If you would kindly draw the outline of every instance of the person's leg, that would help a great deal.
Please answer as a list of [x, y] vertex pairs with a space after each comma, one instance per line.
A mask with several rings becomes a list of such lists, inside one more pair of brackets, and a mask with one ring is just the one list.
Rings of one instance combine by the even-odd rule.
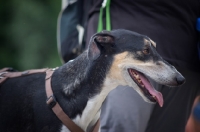
[[173, 88], [165, 86], [161, 86], [160, 85], [162, 94], [163, 94], [164, 102], [163, 108], [161, 108], [156, 104], [154, 108], [150, 119], [148, 125], [146, 132], [184, 132], [185, 126], [187, 122], [193, 103], [194, 100], [200, 88], [200, 75], [199, 73], [191, 72], [179, 69], [178, 70], [186, 79], [186, 83], [183, 85], [179, 87], [173, 87]]
[[142, 98], [133, 88], [126, 86], [118, 86], [117, 88], [110, 92], [103, 104], [101, 111], [100, 121], [101, 131], [102, 132], [144, 132], [151, 114], [151, 111], [155, 105], [145, 102]]

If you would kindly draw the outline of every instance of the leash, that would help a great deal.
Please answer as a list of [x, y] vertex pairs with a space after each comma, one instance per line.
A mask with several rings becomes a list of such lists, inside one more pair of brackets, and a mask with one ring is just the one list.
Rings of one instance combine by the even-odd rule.
[[[4, 68], [0, 70], [0, 84], [1, 84], [9, 78], [13, 78], [23, 76], [29, 75], [37, 73], [45, 73], [46, 71], [45, 83], [45, 87], [47, 98], [46, 102], [49, 107], [51, 108], [54, 113], [68, 129], [72, 132], [84, 132], [83, 130], [70, 119], [66, 113], [65, 115], [65, 113], [56, 100], [55, 95], [54, 97], [51, 85], [51, 78], [53, 73], [55, 69], [43, 68], [45, 69], [37, 69], [29, 70], [21, 72], [10, 72], [11, 68]], [[95, 125], [92, 131], [90, 132], [98, 132], [98, 131], [100, 124], [99, 118]]]
[[103, 23], [103, 17], [104, 7], [106, 10], [106, 30], [110, 31], [111, 30], [111, 26], [110, 11], [110, 4], [111, 0], [104, 0], [102, 4], [102, 7], [100, 8], [99, 19], [98, 23], [97, 32], [101, 32], [104, 28]]

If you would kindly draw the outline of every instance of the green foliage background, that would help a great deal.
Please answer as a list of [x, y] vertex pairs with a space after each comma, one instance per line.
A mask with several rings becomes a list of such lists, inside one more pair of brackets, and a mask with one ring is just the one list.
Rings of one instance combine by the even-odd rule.
[[50, 67], [51, 68], [56, 67], [61, 65], [61, 61], [57, 49], [56, 32], [58, 15], [61, 9], [61, 1], [53, 0], [0, 0], [0, 69], [4, 67], [12, 67], [18, 70], [22, 70], [42, 68]]

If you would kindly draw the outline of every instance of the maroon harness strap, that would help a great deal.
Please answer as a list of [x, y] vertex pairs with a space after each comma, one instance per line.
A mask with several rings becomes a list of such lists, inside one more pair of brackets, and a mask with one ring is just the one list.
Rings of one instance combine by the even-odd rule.
[[93, 129], [94, 130], [90, 132], [98, 132], [100, 127], [100, 119], [98, 119]]
[[[11, 68], [2, 68], [4, 69], [0, 69], [0, 84], [7, 80], [5, 79], [11, 78], [23, 76], [32, 74], [37, 73], [42, 73], [46, 72], [45, 85], [46, 85], [45, 88], [47, 96], [47, 100], [46, 102], [52, 109], [55, 114], [62, 122], [71, 132], [84, 132], [81, 128], [74, 123], [64, 112], [62, 108], [60, 106], [56, 101], [54, 96], [53, 93], [51, 86], [51, 78], [54, 71], [54, 70], [46, 68], [42, 69], [37, 69], [29, 70], [22, 72], [10, 72], [6, 70], [8, 70]], [[98, 120], [95, 125], [92, 132], [98, 132], [100, 123], [100, 121]]]
[[68, 129], [72, 132], [84, 132], [81, 128], [74, 123], [64, 112], [60, 106], [55, 100], [51, 86], [51, 77], [54, 71], [53, 70], [50, 70], [46, 71], [46, 88], [47, 100], [47, 104], [51, 106], [53, 111], [56, 115]]
[[9, 68], [4, 68], [0, 70], [0, 84], [4, 82], [6, 79], [11, 78], [23, 76], [32, 74], [37, 73], [43, 73], [47, 71], [49, 69], [47, 68], [41, 69], [37, 69], [29, 70], [21, 72], [10, 72], [6, 70], [9, 70]]
[[[46, 87], [47, 101], [46, 103], [51, 107], [53, 111], [56, 115], [68, 129], [72, 132], [84, 132], [81, 128], [74, 123], [65, 113], [60, 106], [56, 101], [54, 96], [53, 93], [51, 86], [51, 78], [54, 71], [53, 70], [50, 70], [46, 71]], [[92, 131], [90, 132], [98, 132], [100, 124], [100, 121], [98, 120], [95, 125]]]

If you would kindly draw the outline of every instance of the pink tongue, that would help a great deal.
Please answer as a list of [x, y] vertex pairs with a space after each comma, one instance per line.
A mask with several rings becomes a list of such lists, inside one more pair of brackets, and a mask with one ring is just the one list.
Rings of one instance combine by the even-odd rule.
[[149, 92], [151, 95], [156, 97], [156, 99], [160, 106], [161, 108], [163, 105], [163, 97], [161, 93], [155, 90], [155, 89], [150, 83], [146, 77], [143, 76], [145, 75], [141, 75], [143, 74], [136, 72], [139, 74], [140, 78], [142, 81], [145, 87]]

